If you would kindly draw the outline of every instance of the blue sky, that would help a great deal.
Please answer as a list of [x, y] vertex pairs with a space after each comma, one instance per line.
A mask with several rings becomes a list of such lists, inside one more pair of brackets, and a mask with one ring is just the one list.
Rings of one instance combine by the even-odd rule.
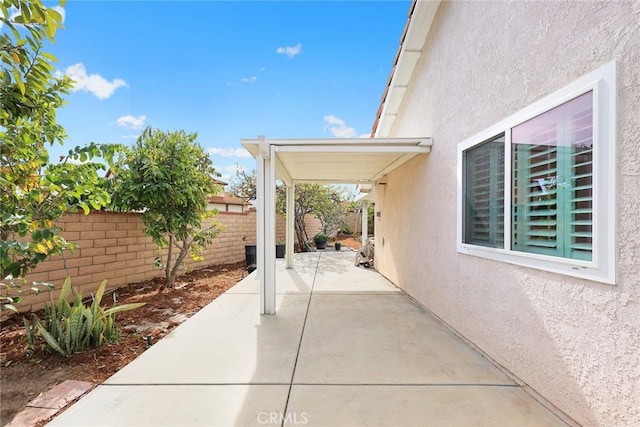
[[[65, 5], [65, 29], [58, 32], [55, 44], [49, 50], [58, 57], [58, 69], [78, 81], [66, 105], [57, 117], [69, 135], [65, 148], [90, 142], [131, 144], [144, 127], [151, 126], [165, 130], [182, 129], [199, 134], [199, 143], [206, 149], [226, 181], [233, 177], [236, 163], [251, 171], [255, 163], [240, 146], [240, 139], [264, 135], [273, 138], [361, 136], [370, 132], [407, 17], [410, 1], [350, 1], [295, 2], [195, 1], [191, 2], [141, 1], [70, 1]], [[55, 146], [50, 152], [53, 160], [66, 150]]]

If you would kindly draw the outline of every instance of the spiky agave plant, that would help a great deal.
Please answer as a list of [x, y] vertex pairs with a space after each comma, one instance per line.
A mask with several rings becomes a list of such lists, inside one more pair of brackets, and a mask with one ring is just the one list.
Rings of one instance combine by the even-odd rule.
[[[115, 305], [115, 297], [113, 306], [105, 310], [100, 304], [106, 288], [107, 280], [102, 282], [95, 295], [92, 295], [92, 304], [87, 307], [82, 302], [82, 293], [72, 290], [70, 277], [67, 277], [63, 285], [57, 303], [45, 304], [45, 315], [42, 321], [34, 314], [33, 319], [34, 327], [50, 348], [65, 356], [80, 352], [88, 348], [98, 348], [105, 342], [113, 341], [117, 335], [115, 324], [115, 317], [116, 313], [130, 310], [141, 307], [145, 303], [135, 303], [120, 305]], [[73, 306], [69, 304], [68, 298], [73, 292], [74, 298]]]

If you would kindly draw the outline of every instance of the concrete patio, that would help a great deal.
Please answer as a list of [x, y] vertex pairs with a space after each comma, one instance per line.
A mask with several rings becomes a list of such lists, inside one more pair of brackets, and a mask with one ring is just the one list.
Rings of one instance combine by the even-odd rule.
[[354, 252], [321, 252], [295, 256], [295, 269], [286, 269], [280, 259], [277, 264], [277, 315], [260, 315], [259, 283], [252, 274], [214, 301], [174, 331], [51, 422], [51, 426], [196, 426], [300, 425], [319, 426], [410, 426], [423, 425], [446, 426], [565, 426], [564, 422], [534, 399], [499, 369], [453, 334], [407, 296], [376, 272], [353, 267]]

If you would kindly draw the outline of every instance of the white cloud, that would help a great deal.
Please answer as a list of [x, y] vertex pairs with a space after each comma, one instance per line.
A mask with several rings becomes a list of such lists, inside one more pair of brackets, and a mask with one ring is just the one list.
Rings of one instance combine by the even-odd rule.
[[[21, 15], [20, 10], [14, 6], [8, 7], [9, 19], [10, 21], [14, 21], [16, 17]], [[56, 11], [60, 14], [62, 18], [61, 23], [64, 23], [66, 17], [66, 13], [63, 7], [60, 6], [56, 6], [51, 8]], [[21, 28], [24, 28], [24, 26], [20, 24], [13, 23], [14, 25]], [[3, 28], [3, 23], [4, 22], [0, 21], [0, 28]]]
[[213, 147], [208, 149], [208, 153], [215, 156], [228, 157], [248, 158], [252, 157], [250, 153], [245, 149], [243, 148], [223, 148]]
[[358, 135], [354, 128], [347, 126], [346, 122], [338, 117], [331, 115], [326, 115], [323, 119], [325, 126], [325, 132], [328, 128], [333, 136], [339, 138], [352, 138]]
[[120, 87], [127, 87], [127, 83], [121, 79], [115, 79], [110, 82], [98, 74], [87, 74], [85, 66], [81, 63], [77, 63], [67, 68], [64, 73], [65, 74], [75, 81], [73, 91], [78, 91], [80, 90], [91, 93], [100, 99], [106, 99], [113, 95], [116, 89]]
[[[20, 15], [20, 13], [19, 9], [14, 6], [11, 6], [8, 8], [9, 18], [10, 21], [14, 21], [15, 18]], [[2, 28], [3, 24], [2, 20], [1, 22], [0, 20], [0, 28]]]
[[137, 117], [130, 115], [124, 115], [126, 116], [119, 117], [116, 121], [117, 124], [122, 127], [132, 129], [141, 129], [144, 127], [144, 123], [146, 119], [146, 115], [141, 115]]
[[60, 22], [64, 23], [66, 18], [66, 12], [64, 8], [60, 6], [54, 6], [52, 9], [59, 13], [61, 15], [62, 19], [62, 21]]
[[245, 171], [248, 169], [244, 166], [239, 164], [233, 164], [235, 165], [215, 166], [215, 169], [221, 174], [219, 179], [226, 182], [231, 182], [235, 177], [238, 171]]
[[256, 76], [252, 76], [247, 78], [243, 78], [242, 77], [241, 82], [246, 83], [253, 83], [258, 80]]
[[265, 68], [264, 66], [260, 68], [259, 71], [263, 72], [266, 71], [266, 66]]
[[301, 53], [302, 49], [302, 45], [303, 44], [299, 43], [294, 46], [279, 47], [276, 49], [276, 53], [285, 55], [289, 58], [292, 58]]
[[219, 167], [215, 167], [217, 171], [223, 174], [235, 176], [235, 174], [239, 171], [245, 171], [247, 170], [245, 166], [239, 164], [235, 164], [233, 165], [227, 165]]

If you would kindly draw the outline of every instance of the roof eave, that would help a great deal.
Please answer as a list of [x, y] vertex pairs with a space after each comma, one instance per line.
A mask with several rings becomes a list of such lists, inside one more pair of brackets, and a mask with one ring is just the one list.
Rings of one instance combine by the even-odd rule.
[[371, 137], [385, 137], [389, 135], [403, 101], [408, 85], [416, 65], [423, 52], [425, 41], [435, 17], [441, 0], [426, 1], [414, 0], [410, 7], [408, 20], [401, 37], [400, 44], [381, 101], [371, 133]]

